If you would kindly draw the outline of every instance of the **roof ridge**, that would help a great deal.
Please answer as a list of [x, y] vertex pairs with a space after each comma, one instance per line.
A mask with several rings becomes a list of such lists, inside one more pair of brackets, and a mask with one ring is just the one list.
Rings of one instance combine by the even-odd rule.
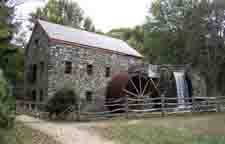
[[90, 33], [91, 34], [100, 36], [112, 39], [118, 40], [127, 43], [123, 40], [118, 38], [116, 38], [109, 36], [101, 34], [100, 34], [93, 32], [88, 31], [83, 29], [75, 28], [71, 26], [59, 24], [47, 21], [39, 19], [38, 20], [39, 24], [40, 22], [39, 21], [51, 24], [66, 28], [68, 28], [83, 32]]
[[127, 44], [127, 42], [123, 41], [123, 40], [104, 35], [99, 34], [92, 32], [90, 32], [83, 30], [71, 27], [72, 26], [66, 26], [49, 22], [42, 20], [39, 19], [37, 22], [40, 25], [50, 38], [56, 39], [64, 41], [72, 42], [73, 43], [77, 43], [90, 46], [93, 47], [97, 47], [99, 48], [111, 50], [116, 52], [125, 53], [123, 54], [139, 57], [143, 57], [138, 51]]

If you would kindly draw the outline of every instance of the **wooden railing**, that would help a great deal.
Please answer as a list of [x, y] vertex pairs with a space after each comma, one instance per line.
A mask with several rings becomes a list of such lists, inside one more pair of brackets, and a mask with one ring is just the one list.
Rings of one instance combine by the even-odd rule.
[[17, 100], [16, 103], [16, 113], [19, 114], [26, 114], [39, 117], [42, 114], [46, 114], [46, 112], [44, 112], [44, 109], [45, 103], [31, 101], [27, 101]]
[[118, 116], [124, 116], [127, 118], [134, 116], [148, 114], [157, 114], [161, 116], [164, 116], [168, 114], [178, 113], [182, 113], [209, 112], [221, 112], [225, 111], [225, 97], [202, 97], [184, 98], [182, 99], [186, 102], [182, 105], [178, 103], [178, 98], [172, 97], [165, 97], [161, 96], [163, 97], [151, 98], [139, 99], [135, 98], [131, 98], [127, 97], [116, 102], [114, 101], [109, 101], [103, 106], [106, 108], [115, 107], [111, 110], [95, 112], [85, 111], [81, 111], [79, 117], [85, 116], [85, 118], [95, 118], [100, 117], [104, 118]]
[[[225, 111], [225, 96], [217, 97], [202, 97], [182, 98], [186, 102], [183, 104], [178, 104], [178, 98], [174, 97], [166, 97], [162, 96], [155, 98], [135, 98], [125, 97], [120, 99], [114, 100], [108, 100], [103, 106], [105, 110], [97, 111], [92, 111], [82, 110], [80, 105], [76, 106], [72, 106], [68, 108], [65, 112], [69, 112], [73, 114], [73, 118], [77, 120], [83, 120], [95, 118], [104, 118], [120, 116], [128, 118], [133, 116], [147, 114], [157, 114], [161, 116], [164, 116], [168, 114], [177, 113], [182, 113], [186, 112], [190, 113], [201, 112], [221, 112]], [[43, 107], [46, 105], [43, 103], [39, 103], [28, 101], [17, 101], [16, 106], [17, 104], [17, 113], [31, 113], [36, 116], [41, 113], [47, 114], [45, 113]], [[74, 108], [79, 107], [76, 109]]]

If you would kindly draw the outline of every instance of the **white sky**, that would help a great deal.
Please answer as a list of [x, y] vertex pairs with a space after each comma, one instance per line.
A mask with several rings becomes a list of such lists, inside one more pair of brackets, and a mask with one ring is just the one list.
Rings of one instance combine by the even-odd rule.
[[[91, 17], [97, 29], [99, 29], [105, 32], [106, 32], [114, 28], [125, 27], [132, 27], [136, 25], [141, 24], [144, 22], [148, 9], [152, 0], [73, 0], [77, 2], [84, 11], [85, 15]], [[18, 10], [17, 15], [21, 17], [27, 17], [27, 15], [32, 11], [36, 11], [34, 10], [38, 7], [43, 7], [45, 2], [39, 2], [42, 1], [48, 1], [46, 0], [32, 0], [32, 2], [28, 2], [18, 7]]]

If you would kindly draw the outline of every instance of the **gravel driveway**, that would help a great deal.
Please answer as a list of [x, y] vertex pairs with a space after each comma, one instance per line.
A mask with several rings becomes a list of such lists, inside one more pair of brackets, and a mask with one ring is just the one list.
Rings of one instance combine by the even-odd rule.
[[32, 128], [40, 131], [47, 134], [47, 135], [52, 136], [56, 140], [61, 143], [64, 144], [113, 144], [113, 142], [111, 141], [109, 141], [99, 136], [91, 125], [92, 124], [85, 123], [87, 124], [70, 123], [65, 123], [59, 122], [61, 123], [51, 122], [41, 120], [31, 117], [23, 115], [17, 117], [17, 120]]

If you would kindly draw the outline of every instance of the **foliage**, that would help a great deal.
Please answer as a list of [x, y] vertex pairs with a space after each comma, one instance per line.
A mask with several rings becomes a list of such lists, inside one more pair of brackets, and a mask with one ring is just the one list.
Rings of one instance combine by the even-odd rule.
[[40, 19], [55, 23], [70, 26], [76, 28], [84, 29], [88, 31], [95, 32], [95, 28], [93, 23], [90, 17], [85, 18], [83, 10], [80, 7], [77, 2], [69, 0], [49, 0], [47, 4], [43, 9], [39, 8], [38, 8], [36, 12], [31, 14], [32, 18], [31, 20], [34, 21], [37, 19]]
[[8, 128], [12, 126], [14, 118], [15, 111], [15, 107], [14, 98], [8, 94], [10, 93], [9, 90], [7, 83], [2, 74], [0, 72], [0, 127], [3, 128]]
[[49, 1], [46, 6], [42, 9], [39, 8], [36, 13], [34, 13], [32, 14], [33, 18], [38, 18], [46, 20], [51, 22], [60, 24], [64, 25], [68, 25], [72, 27], [79, 28], [83, 19], [83, 12], [82, 10], [77, 3], [73, 1], [63, 0], [49, 0]]
[[136, 49], [137, 49], [142, 52], [143, 51], [144, 35], [144, 31], [142, 26], [136, 26], [136, 27], [132, 29], [130, 28], [123, 28], [113, 29], [107, 33], [107, 35], [126, 41], [127, 43]]
[[8, 79], [13, 83], [18, 80], [23, 80], [24, 62], [24, 49], [16, 48], [2, 48], [4, 49], [0, 49], [0, 66], [3, 70], [7, 79]]
[[77, 103], [77, 96], [74, 90], [72, 89], [66, 88], [64, 88], [56, 92], [54, 96], [49, 100], [47, 105], [46, 108], [47, 112], [51, 112], [49, 113], [51, 114], [55, 113], [57, 115], [61, 113], [66, 111], [70, 106], [75, 105], [76, 107]]
[[[8, 88], [9, 82], [11, 83], [22, 77], [23, 65], [23, 59], [22, 52], [20, 53], [18, 49], [13, 48], [13, 46], [10, 42], [16, 29], [15, 25], [13, 25], [11, 19], [12, 21], [13, 8], [9, 8], [4, 5], [4, 3], [0, 3], [0, 20], [1, 18], [0, 25], [0, 69], [2, 70], [0, 73], [0, 126], [6, 128], [12, 126], [14, 117], [15, 110], [15, 106], [14, 99], [10, 94], [9, 87]], [[5, 77], [3, 77], [3, 72], [4, 74]]]
[[96, 32], [95, 31], [95, 26], [94, 26], [92, 21], [90, 17], [87, 17], [84, 21], [84, 25], [83, 26], [86, 31]]
[[9, 19], [11, 14], [11, 10], [7, 8], [7, 7], [2, 4], [0, 4], [0, 47], [1, 49], [7, 47], [9, 47], [9, 41], [11, 40], [13, 32], [13, 28], [12, 25], [8, 24], [7, 22]]
[[12, 39], [13, 35], [16, 31], [16, 26], [11, 22], [13, 13], [13, 9], [9, 8], [2, 4], [0, 4], [0, 49], [0, 68], [3, 70], [6, 77], [6, 78], [12, 82], [16, 81], [17, 80], [21, 80], [23, 76], [23, 62], [24, 64], [23, 55], [23, 49], [19, 49], [12, 45], [10, 42]]
[[208, 85], [209, 95], [225, 94], [225, 89], [221, 87], [225, 82], [224, 74], [225, 72], [224, 65], [225, 67], [225, 48], [223, 34], [224, 36], [224, 21], [225, 1], [210, 1], [204, 0], [200, 1], [186, 0], [156, 0], [150, 9], [146, 24], [144, 26], [144, 52], [151, 63], [158, 64], [190, 64], [194, 69], [198, 69], [206, 78]]

